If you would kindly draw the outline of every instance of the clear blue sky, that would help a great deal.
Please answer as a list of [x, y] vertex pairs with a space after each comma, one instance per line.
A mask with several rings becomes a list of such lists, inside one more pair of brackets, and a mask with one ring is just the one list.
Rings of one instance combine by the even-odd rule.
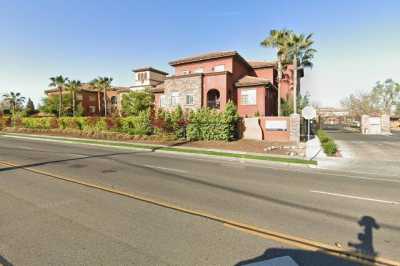
[[167, 63], [171, 60], [198, 53], [219, 50], [236, 50], [249, 59], [275, 59], [274, 50], [260, 47], [258, 43], [274, 28], [288, 28], [300, 32], [315, 34], [315, 47], [318, 51], [313, 69], [307, 72], [302, 84], [302, 90], [311, 92], [313, 100], [325, 106], [337, 105], [344, 96], [354, 91], [365, 90], [373, 86], [375, 81], [390, 78], [400, 81], [400, 0], [384, 0], [290, 1], [177, 1], [67, 0], [37, 0], [33, 1], [11, 0], [0, 0], [0, 94], [10, 90], [18, 91], [38, 102], [49, 82], [49, 77], [60, 74], [85, 81], [104, 75], [114, 77], [114, 85], [130, 85], [133, 79], [131, 69], [146, 65], [150, 65], [167, 71], [171, 70]]

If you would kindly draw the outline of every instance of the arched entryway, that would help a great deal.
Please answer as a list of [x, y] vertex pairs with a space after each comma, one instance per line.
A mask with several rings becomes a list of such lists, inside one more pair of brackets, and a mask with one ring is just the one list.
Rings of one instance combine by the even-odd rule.
[[215, 89], [212, 89], [208, 91], [207, 96], [207, 107], [212, 108], [219, 109], [220, 107], [220, 95], [219, 91]]

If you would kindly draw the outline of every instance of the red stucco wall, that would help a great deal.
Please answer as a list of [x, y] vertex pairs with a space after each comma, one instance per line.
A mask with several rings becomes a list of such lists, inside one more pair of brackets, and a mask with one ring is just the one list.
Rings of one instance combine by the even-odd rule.
[[[265, 116], [265, 104], [266, 88], [264, 87], [258, 86], [260, 87], [248, 87], [238, 88], [237, 91], [237, 96], [238, 104], [237, 106], [239, 115], [242, 117], [254, 117], [257, 112], [258, 112], [260, 116]], [[243, 90], [247, 90], [249, 89], [256, 89], [256, 104], [254, 105], [245, 105], [241, 104], [240, 99], [241, 93]]]
[[232, 57], [226, 57], [228, 58], [212, 59], [208, 60], [199, 62], [189, 63], [176, 66], [175, 67], [175, 75], [183, 75], [183, 72], [186, 70], [190, 71], [190, 73], [194, 73], [195, 70], [199, 68], [203, 68], [203, 72], [205, 73], [214, 72], [213, 67], [217, 66], [218, 65], [224, 65], [224, 70], [227, 71], [232, 72], [233, 68], [233, 61]]
[[[263, 132], [263, 139], [268, 141], [285, 142], [289, 142], [290, 121], [289, 117], [279, 117], [275, 116], [273, 117], [260, 117], [260, 125]], [[266, 122], [271, 121], [273, 120], [286, 120], [287, 122], [288, 130], [286, 131], [268, 131], [266, 128]]]

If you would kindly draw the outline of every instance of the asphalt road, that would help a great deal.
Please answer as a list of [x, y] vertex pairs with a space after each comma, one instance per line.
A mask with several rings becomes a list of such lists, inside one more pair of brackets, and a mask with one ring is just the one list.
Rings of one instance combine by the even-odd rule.
[[[0, 137], [0, 160], [11, 162], [107, 187], [147, 197], [263, 228], [332, 245], [336, 244], [368, 253], [376, 252], [380, 256], [400, 260], [400, 179], [376, 175], [357, 175], [341, 172], [270, 165], [260, 165], [236, 160], [232, 161], [139, 151]], [[234, 229], [209, 220], [59, 180], [13, 167], [0, 166], [1, 213], [0, 228], [0, 262], [9, 262], [16, 265], [72, 264], [157, 265], [232, 265], [285, 255], [291, 256], [300, 265], [346, 265], [347, 262], [315, 252], [307, 252], [277, 240], [267, 239]], [[360, 233], [365, 234], [365, 225], [370, 229], [374, 221], [376, 225], [363, 241], [357, 238]]]

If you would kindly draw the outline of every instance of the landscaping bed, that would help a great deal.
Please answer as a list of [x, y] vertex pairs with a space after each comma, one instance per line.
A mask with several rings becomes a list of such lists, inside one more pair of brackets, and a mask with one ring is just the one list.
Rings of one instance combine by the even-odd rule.
[[183, 139], [176, 139], [174, 135], [132, 135], [116, 132], [105, 132], [84, 131], [73, 129], [39, 129], [6, 127], [1, 130], [5, 133], [14, 133], [29, 134], [41, 136], [45, 135], [61, 137], [72, 137], [94, 139], [101, 140], [124, 141], [131, 143], [151, 144], [175, 147], [201, 148], [206, 149], [227, 150], [232, 151], [278, 155], [282, 155], [303, 156], [305, 148], [297, 146], [292, 143], [284, 143], [250, 140], [241, 139], [234, 141], [227, 142], [225, 141], [190, 141]]

